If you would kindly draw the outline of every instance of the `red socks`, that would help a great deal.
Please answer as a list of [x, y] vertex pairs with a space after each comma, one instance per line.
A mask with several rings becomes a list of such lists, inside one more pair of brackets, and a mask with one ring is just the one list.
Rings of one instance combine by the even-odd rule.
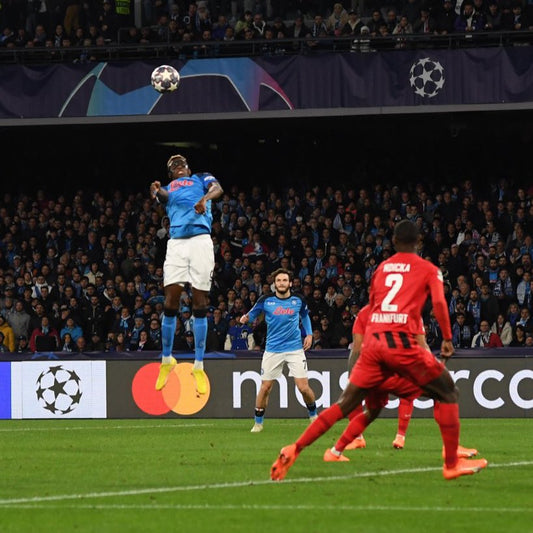
[[343, 418], [344, 416], [338, 404], [336, 403], [331, 406], [320, 413], [317, 419], [311, 424], [308, 427], [299, 438], [296, 442], [297, 449], [300, 451], [305, 447], [310, 445], [334, 425], [339, 420]]
[[457, 462], [457, 450], [459, 442], [459, 432], [460, 428], [459, 415], [459, 409], [458, 404], [448, 404], [435, 402], [434, 411], [434, 416], [436, 421], [439, 425], [445, 450], [445, 463], [448, 468], [454, 467]]
[[365, 414], [362, 410], [358, 415], [352, 418], [350, 422], [335, 445], [335, 449], [340, 452], [344, 451], [347, 445], [353, 441], [357, 437], [362, 434], [370, 422]]
[[414, 405], [413, 406], [413, 401], [400, 398], [400, 401], [398, 409], [398, 427], [397, 434], [405, 436], [411, 417]]

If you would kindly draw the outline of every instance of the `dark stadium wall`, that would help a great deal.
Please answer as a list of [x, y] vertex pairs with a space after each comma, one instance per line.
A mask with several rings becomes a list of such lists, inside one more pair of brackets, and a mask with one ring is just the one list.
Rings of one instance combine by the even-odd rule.
[[265, 189], [282, 187], [291, 183], [345, 186], [356, 186], [376, 182], [400, 185], [419, 181], [441, 185], [469, 178], [482, 185], [500, 178], [527, 180], [531, 177], [530, 155], [532, 147], [532, 111], [487, 113], [344, 117], [326, 117], [213, 121], [205, 122], [119, 125], [33, 126], [0, 129], [3, 167], [2, 174], [8, 178], [10, 191], [27, 191], [41, 186], [50, 191], [73, 191], [78, 188], [115, 189], [142, 191], [154, 178], [165, 179], [164, 166], [169, 154], [186, 153], [194, 170], [210, 170], [228, 185], [258, 184]]

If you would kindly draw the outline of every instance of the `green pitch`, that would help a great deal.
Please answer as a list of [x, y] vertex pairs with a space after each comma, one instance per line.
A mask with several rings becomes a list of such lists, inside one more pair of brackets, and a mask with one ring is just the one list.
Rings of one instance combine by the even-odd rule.
[[0, 421], [0, 532], [72, 533], [143, 532], [308, 532], [458, 533], [533, 532], [533, 419], [463, 419], [461, 444], [478, 448], [490, 467], [478, 474], [446, 482], [442, 477], [441, 444], [437, 425], [430, 419], [412, 419], [404, 451], [392, 449], [396, 420], [379, 418], [366, 433], [367, 449], [348, 452], [350, 463], [324, 463], [321, 456], [346, 426], [343, 421], [302, 453], [282, 483], [269, 481], [269, 469], [281, 447], [294, 441], [306, 425], [306, 420], [265, 420], [265, 431], [251, 435], [252, 420], [143, 420]]

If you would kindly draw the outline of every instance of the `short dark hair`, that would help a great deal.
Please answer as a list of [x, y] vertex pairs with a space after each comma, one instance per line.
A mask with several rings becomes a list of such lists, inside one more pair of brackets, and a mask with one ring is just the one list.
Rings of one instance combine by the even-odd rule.
[[289, 279], [289, 281], [292, 281], [293, 280], [293, 276], [292, 272], [287, 269], [283, 268], [279, 268], [272, 272], [272, 279], [273, 277], [274, 281], [279, 274], [284, 274], [288, 275]]
[[405, 219], [400, 221], [395, 225], [394, 230], [394, 236], [397, 242], [403, 244], [414, 244], [418, 242], [419, 230], [417, 226], [409, 220]]

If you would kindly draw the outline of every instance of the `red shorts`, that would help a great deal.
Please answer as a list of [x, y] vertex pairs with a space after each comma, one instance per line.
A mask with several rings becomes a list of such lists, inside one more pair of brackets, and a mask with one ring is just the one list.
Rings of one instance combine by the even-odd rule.
[[378, 388], [370, 390], [370, 391], [365, 399], [365, 403], [370, 409], [375, 408], [382, 408], [387, 405], [389, 398], [389, 394], [408, 400], [413, 401], [423, 394], [423, 390], [408, 379], [405, 378], [398, 375], [393, 375], [385, 380]]
[[409, 338], [404, 334], [400, 335], [396, 332], [382, 332], [367, 336], [362, 347], [361, 353], [350, 375], [350, 382], [360, 388], [369, 389], [380, 387], [385, 380], [396, 374], [405, 377], [421, 388], [441, 375], [444, 369], [444, 365], [436, 359], [432, 353], [418, 345], [414, 338]]

